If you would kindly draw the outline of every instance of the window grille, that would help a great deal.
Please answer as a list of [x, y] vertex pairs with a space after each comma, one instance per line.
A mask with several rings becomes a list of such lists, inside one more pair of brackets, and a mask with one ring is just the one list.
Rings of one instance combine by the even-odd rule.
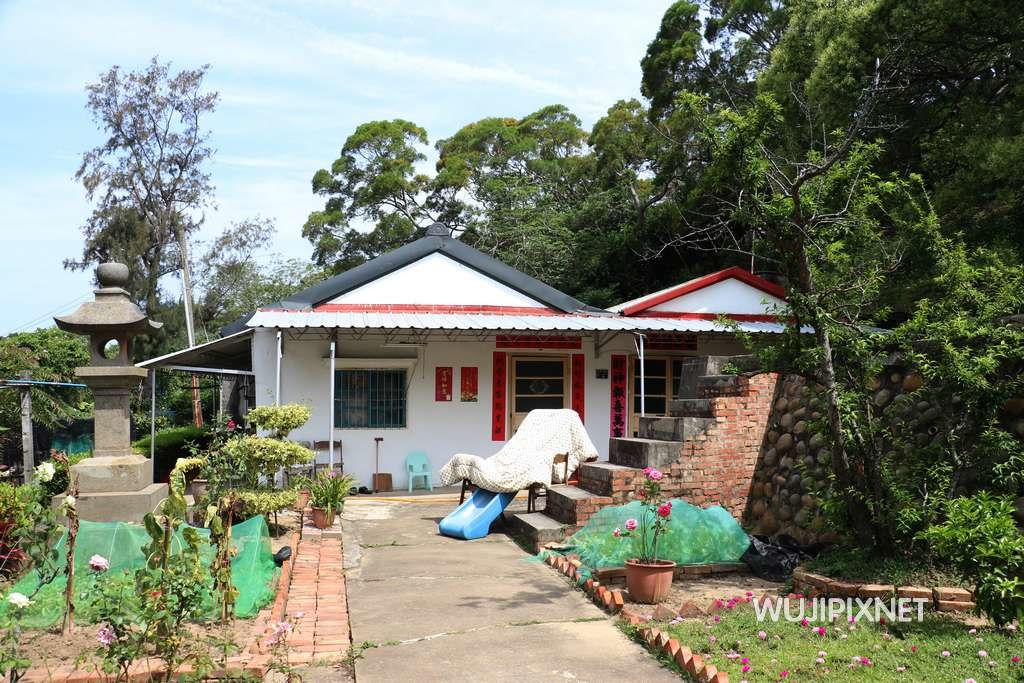
[[335, 372], [335, 425], [340, 428], [402, 428], [406, 426], [406, 369], [342, 369]]

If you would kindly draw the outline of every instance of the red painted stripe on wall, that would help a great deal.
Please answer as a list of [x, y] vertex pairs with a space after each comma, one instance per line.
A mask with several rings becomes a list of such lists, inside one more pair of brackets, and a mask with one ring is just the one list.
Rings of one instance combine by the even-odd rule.
[[581, 420], [585, 423], [585, 359], [584, 354], [572, 354], [571, 369], [571, 395], [572, 409], [577, 412]]
[[507, 394], [506, 389], [507, 379], [507, 354], [503, 352], [493, 352], [492, 363], [492, 441], [504, 441], [506, 437], [506, 422]]
[[582, 341], [581, 337], [565, 337], [554, 335], [539, 336], [535, 335], [496, 335], [496, 348], [562, 349], [582, 349]]
[[626, 432], [627, 404], [627, 357], [623, 355], [611, 355], [610, 390], [611, 394], [610, 411], [610, 436], [615, 437], [624, 437]]

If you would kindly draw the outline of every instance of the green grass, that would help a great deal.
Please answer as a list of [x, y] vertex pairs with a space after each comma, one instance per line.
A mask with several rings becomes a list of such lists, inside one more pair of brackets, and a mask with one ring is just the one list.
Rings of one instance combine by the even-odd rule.
[[900, 585], [939, 586], [962, 586], [965, 582], [954, 568], [937, 564], [920, 557], [891, 556], [883, 557], [873, 555], [861, 549], [837, 547], [824, 552], [810, 561], [804, 562], [801, 566], [809, 571], [840, 579], [845, 579], [850, 581]]
[[[719, 624], [712, 620], [688, 620], [664, 627], [682, 644], [701, 654], [734, 682], [746, 681], [750, 683], [782, 680], [783, 672], [788, 672], [787, 681], [916, 681], [959, 682], [972, 678], [978, 681], [1024, 681], [1024, 663], [1013, 664], [1012, 656], [1024, 656], [1024, 639], [1020, 634], [990, 627], [978, 629], [976, 634], [969, 633], [970, 627], [955, 618], [927, 613], [924, 620], [889, 626], [860, 621], [851, 627], [845, 620], [829, 625], [823, 620], [803, 628], [799, 623], [758, 621], [750, 604], [742, 604], [731, 610], [722, 610]], [[870, 664], [851, 664], [854, 657], [869, 658]], [[828, 627], [825, 636], [815, 634], [814, 626]], [[742, 658], [748, 658], [751, 669], [744, 673]], [[825, 652], [824, 663], [818, 663], [819, 651]], [[766, 639], [759, 638], [759, 631], [765, 631]], [[728, 658], [729, 653], [739, 654], [738, 658]], [[987, 657], [978, 656], [979, 651], [986, 651]]]

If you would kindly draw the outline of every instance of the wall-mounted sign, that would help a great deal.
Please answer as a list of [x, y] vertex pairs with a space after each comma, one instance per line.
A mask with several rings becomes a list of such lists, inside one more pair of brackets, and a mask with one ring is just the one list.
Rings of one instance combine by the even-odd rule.
[[460, 401], [465, 402], [477, 402], [478, 398], [478, 368], [474, 366], [463, 366], [460, 370]]
[[453, 390], [453, 367], [437, 367], [435, 371], [435, 401], [451, 401]]

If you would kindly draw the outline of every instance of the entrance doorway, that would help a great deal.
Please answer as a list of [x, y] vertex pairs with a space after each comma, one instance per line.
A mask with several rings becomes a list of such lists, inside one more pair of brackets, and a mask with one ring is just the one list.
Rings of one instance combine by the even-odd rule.
[[520, 356], [511, 358], [511, 387], [510, 436], [515, 433], [528, 412], [535, 409], [560, 409], [569, 407], [568, 356]]

